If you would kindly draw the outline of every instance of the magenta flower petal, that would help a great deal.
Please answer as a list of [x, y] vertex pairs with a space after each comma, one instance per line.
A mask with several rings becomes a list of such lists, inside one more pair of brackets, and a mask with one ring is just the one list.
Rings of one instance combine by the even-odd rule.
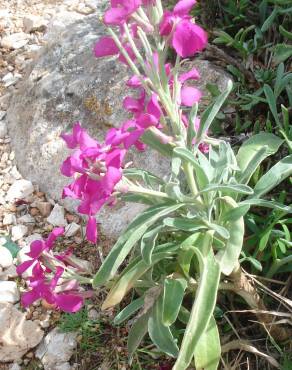
[[183, 20], [178, 23], [175, 29], [172, 40], [172, 46], [180, 56], [184, 58], [192, 56], [197, 52], [202, 51], [205, 47], [207, 43], [207, 34], [202, 28], [188, 20]]
[[201, 99], [202, 95], [201, 91], [198, 89], [194, 87], [184, 86], [181, 90], [181, 101], [182, 105], [191, 107], [192, 106]]
[[185, 81], [190, 80], [198, 80], [200, 77], [200, 75], [197, 69], [195, 68], [194, 68], [189, 71], [181, 74], [179, 77], [179, 81], [183, 84]]
[[136, 75], [132, 76], [127, 82], [126, 85], [129, 87], [134, 88], [138, 88], [142, 86], [142, 84], [140, 78]]
[[152, 126], [156, 126], [158, 123], [158, 119], [153, 115], [146, 113], [141, 113], [137, 119], [137, 124], [140, 128], [144, 128], [144, 129], [148, 128]]
[[111, 37], [105, 36], [98, 40], [94, 47], [94, 53], [97, 58], [100, 57], [111, 56], [119, 54], [119, 49], [116, 45], [114, 41]]
[[176, 5], [173, 10], [173, 11], [175, 15], [184, 16], [188, 14], [193, 6], [196, 4], [196, 0], [180, 0]]
[[87, 240], [95, 244], [97, 241], [97, 226], [95, 217], [91, 216], [92, 217], [89, 217], [86, 228], [86, 234]]
[[153, 93], [149, 102], [148, 103], [147, 108], [147, 112], [157, 118], [158, 121], [161, 117], [162, 111], [158, 102], [158, 99], [157, 94], [155, 94]]
[[163, 36], [169, 36], [172, 30], [175, 18], [172, 13], [173, 12], [167, 11], [165, 11], [161, 22], [159, 26], [160, 35]]
[[21, 304], [25, 307], [27, 307], [32, 304], [41, 297], [40, 296], [35, 290], [31, 290], [33, 291], [29, 291], [22, 294], [21, 299]]
[[25, 261], [16, 267], [16, 270], [18, 275], [22, 275], [28, 268], [32, 266], [32, 264], [36, 261], [32, 259], [30, 260]]
[[83, 298], [77, 295], [69, 294], [56, 294], [55, 297], [55, 302], [56, 304], [62, 311], [70, 313], [74, 313], [78, 311], [82, 308], [83, 304]]
[[64, 230], [65, 231], [63, 227], [56, 227], [58, 228], [54, 228], [52, 232], [49, 235], [45, 243], [46, 243], [46, 247], [49, 249], [53, 246], [53, 244], [58, 237], [64, 234]]

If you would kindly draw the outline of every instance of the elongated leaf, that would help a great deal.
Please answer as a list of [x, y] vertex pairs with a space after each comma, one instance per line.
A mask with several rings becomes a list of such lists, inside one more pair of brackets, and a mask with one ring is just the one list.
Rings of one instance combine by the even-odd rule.
[[154, 184], [158, 184], [162, 185], [165, 184], [165, 181], [154, 174], [150, 172], [143, 169], [133, 168], [129, 168], [127, 169], [123, 169], [123, 175], [130, 179], [143, 181], [147, 184], [150, 185]]
[[274, 48], [274, 54], [273, 59], [276, 65], [277, 64], [284, 62], [289, 58], [292, 56], [292, 45], [290, 45], [286, 43], [281, 43], [283, 44], [276, 44]]
[[264, 92], [268, 103], [271, 111], [275, 120], [275, 121], [280, 128], [281, 126], [278, 115], [276, 103], [276, 99], [273, 91], [269, 85], [265, 84], [264, 87]]
[[210, 319], [207, 329], [203, 333], [200, 338], [200, 340], [197, 345], [194, 354], [196, 370], [217, 370], [220, 359], [221, 354], [221, 350], [220, 339], [216, 321], [213, 316]]
[[287, 30], [281, 25], [280, 24], [279, 29], [280, 33], [285, 37], [290, 40], [292, 40], [292, 32], [290, 32]]
[[21, 248], [15, 243], [7, 236], [3, 236], [3, 237], [6, 241], [3, 246], [8, 249], [14, 259], [16, 257]]
[[193, 257], [195, 253], [194, 246], [195, 246], [197, 242], [199, 246], [200, 244], [200, 240], [199, 238], [203, 235], [197, 232], [193, 234], [184, 240], [180, 247], [180, 250], [178, 256], [178, 261], [182, 270], [187, 277], [188, 277], [189, 273], [190, 265]]
[[162, 318], [164, 326], [170, 326], [176, 321], [184, 295], [185, 290], [187, 286], [187, 280], [179, 278], [181, 279], [165, 279], [164, 283], [163, 304], [163, 311]]
[[263, 159], [277, 152], [280, 146], [284, 141], [275, 135], [270, 133], [259, 133], [246, 140], [240, 148], [236, 156], [237, 162], [241, 170], [239, 177], [246, 177], [245, 172], [249, 166], [249, 165], [253, 163], [257, 157], [258, 153], [260, 152], [263, 147], [267, 147], [266, 155]]
[[102, 306], [103, 311], [104, 310], [117, 304], [120, 303], [126, 294], [133, 286], [138, 279], [153, 265], [159, 261], [166, 258], [171, 256], [173, 252], [164, 252], [162, 253], [154, 253], [152, 257], [152, 264], [148, 264], [143, 260], [141, 260], [134, 265], [131, 269], [129, 269], [120, 276], [118, 280], [111, 289], [107, 297]]
[[241, 184], [218, 184], [220, 185], [214, 184], [210, 184], [204, 188], [200, 193], [202, 193], [214, 191], [218, 191], [235, 193], [244, 194], [246, 195], [253, 194], [253, 190], [249, 186]]
[[[220, 265], [221, 271], [226, 275], [230, 275], [230, 274], [238, 263], [238, 258], [239, 258], [243, 243], [244, 231], [244, 221], [242, 216], [236, 220], [231, 220], [224, 225], [229, 230], [230, 238], [226, 241], [226, 245], [225, 249], [221, 250], [217, 253], [216, 258]], [[221, 216], [224, 217], [224, 213], [237, 208], [237, 203], [230, 197], [226, 196], [221, 198], [224, 203], [222, 207], [224, 211]]]
[[114, 319], [114, 323], [115, 325], [119, 325], [130, 317], [144, 305], [144, 297], [140, 297], [140, 298], [134, 300], [121, 311], [118, 314]]
[[175, 228], [180, 230], [193, 232], [195, 231], [202, 230], [207, 228], [200, 220], [196, 219], [178, 218], [174, 218], [168, 217], [163, 220], [164, 225]]
[[220, 268], [214, 257], [211, 247], [208, 256], [204, 258], [198, 248], [196, 251], [200, 264], [200, 276], [198, 288], [196, 294], [196, 298], [192, 308], [191, 315], [185, 331], [180, 350], [177, 360], [172, 370], [182, 370], [187, 368], [191, 361], [196, 347], [208, 325], [214, 310], [217, 296], [217, 292], [220, 278]]
[[275, 19], [278, 14], [278, 9], [279, 8], [275, 7], [272, 12], [267, 19], [266, 19], [261, 28], [261, 31], [264, 32], [268, 30], [272, 25]]
[[148, 325], [148, 329], [149, 335], [154, 344], [162, 351], [168, 355], [174, 357], [176, 357], [178, 353], [178, 347], [169, 327], [164, 325], [163, 324], [162, 318], [163, 300], [162, 295], [156, 302], [152, 314], [149, 318]]
[[148, 321], [151, 313], [151, 309], [137, 319], [132, 326], [129, 332], [127, 345], [130, 358], [131, 358], [143, 339], [146, 334], [148, 330]]
[[261, 147], [259, 150], [254, 156], [253, 160], [249, 162], [248, 166], [247, 167], [241, 174], [239, 178], [239, 182], [245, 184], [247, 184], [251, 178], [253, 174], [261, 163], [267, 156], [268, 147], [266, 146]]
[[102, 285], [114, 276], [119, 267], [131, 250], [134, 245], [139, 241], [149, 227], [155, 223], [158, 219], [180, 208], [184, 204], [176, 204], [171, 206], [167, 205], [162, 205], [151, 207], [146, 210], [136, 217], [121, 237], [117, 241], [104, 261], [98, 272], [96, 274], [93, 281], [93, 286], [96, 287]]
[[230, 234], [228, 230], [224, 227], [220, 225], [213, 223], [205, 222], [208, 227], [210, 230], [214, 230], [218, 235], [224, 239], [228, 239], [230, 238]]
[[239, 219], [245, 215], [249, 210], [250, 209], [250, 205], [243, 205], [240, 203], [239, 202], [238, 207], [234, 208], [229, 211], [225, 213], [221, 220], [222, 220], [222, 222], [230, 221], [234, 221]]
[[152, 262], [152, 255], [155, 245], [159, 232], [164, 226], [160, 225], [149, 231], [145, 233], [141, 240], [141, 254], [144, 260], [147, 264], [151, 264]]
[[248, 198], [260, 198], [271, 190], [279, 184], [285, 179], [292, 174], [292, 155], [289, 155], [281, 160], [277, 163], [264, 175], [259, 180], [254, 188], [254, 195]]
[[197, 132], [196, 138], [196, 142], [199, 143], [202, 137], [203, 133], [207, 132], [211, 124], [219, 111], [230, 93], [233, 87], [233, 84], [231, 80], [228, 80], [227, 86], [226, 90], [219, 95], [214, 103], [203, 112], [201, 119], [201, 123]]
[[271, 201], [267, 200], [252, 198], [253, 199], [248, 199], [243, 201], [237, 204], [241, 207], [242, 206], [257, 206], [275, 209], [289, 213], [292, 213], [292, 208], [291, 206], [287, 206], [275, 201]]
[[178, 147], [173, 150], [173, 154], [186, 161], [192, 165], [195, 171], [196, 175], [196, 179], [198, 183], [199, 187], [199, 189], [203, 189], [208, 183], [209, 182], [208, 177], [204, 170], [204, 169], [195, 158], [194, 154], [186, 148]]

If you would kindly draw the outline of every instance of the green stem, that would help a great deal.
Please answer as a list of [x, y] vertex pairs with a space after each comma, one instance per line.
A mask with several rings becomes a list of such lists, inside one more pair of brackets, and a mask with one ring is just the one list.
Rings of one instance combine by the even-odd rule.
[[182, 166], [190, 189], [193, 196], [195, 196], [200, 203], [202, 203], [202, 201], [200, 197], [198, 197], [197, 198], [199, 192], [197, 186], [196, 182], [194, 177], [193, 168], [190, 163], [186, 162], [183, 162]]

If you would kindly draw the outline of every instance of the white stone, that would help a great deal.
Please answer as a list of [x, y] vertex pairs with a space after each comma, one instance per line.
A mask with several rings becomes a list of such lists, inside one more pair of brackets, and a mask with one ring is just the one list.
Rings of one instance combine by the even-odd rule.
[[12, 239], [14, 241], [16, 241], [21, 239], [27, 234], [28, 230], [27, 226], [23, 225], [16, 225], [11, 228]]
[[10, 72], [6, 74], [2, 79], [3, 82], [5, 87], [8, 87], [15, 84], [22, 76], [23, 75], [17, 74], [19, 73], [14, 74]]
[[15, 265], [11, 265], [11, 266], [1, 272], [0, 273], [0, 280], [3, 281], [7, 281], [9, 279], [18, 277], [17, 270], [16, 272], [16, 267]]
[[29, 235], [25, 240], [28, 245], [30, 245], [33, 241], [38, 240], [42, 240], [42, 235], [38, 233], [34, 233], [34, 234]]
[[25, 224], [34, 224], [36, 222], [34, 218], [29, 214], [25, 214], [27, 215], [24, 215], [17, 219], [18, 223]]
[[17, 284], [13, 281], [0, 281], [0, 303], [15, 303], [19, 301], [20, 295], [19, 297], [19, 292], [17, 286]]
[[30, 15], [28, 15], [23, 18], [23, 23], [24, 31], [27, 33], [44, 30], [46, 27], [48, 22], [44, 19], [38, 16]]
[[3, 220], [3, 224], [4, 226], [11, 225], [16, 223], [16, 216], [13, 214], [5, 214]]
[[3, 139], [7, 134], [7, 126], [5, 121], [0, 121], [0, 139]]
[[10, 172], [10, 173], [13, 178], [17, 180], [21, 179], [21, 175], [17, 169], [17, 167], [15, 166], [13, 166]]
[[7, 304], [0, 304], [0, 344], [1, 342], [0, 351], [0, 356], [1, 362], [6, 362], [19, 361], [24, 354], [30, 349], [36, 346], [41, 340], [43, 336], [43, 332], [36, 323], [25, 319], [26, 314], [19, 311], [13, 305], [5, 303]]
[[27, 180], [22, 179], [14, 182], [7, 192], [6, 201], [11, 202], [18, 199], [23, 199], [32, 194], [34, 190], [34, 188], [31, 182]]
[[13, 264], [13, 258], [10, 252], [6, 247], [0, 246], [0, 265], [3, 269], [8, 268]]
[[29, 42], [29, 36], [26, 34], [22, 32], [18, 32], [20, 33], [16, 33], [6, 36], [4, 36], [1, 41], [0, 44], [3, 48], [12, 49], [17, 49], [21, 48]]
[[50, 370], [57, 369], [57, 366], [61, 366], [68, 362], [72, 356], [73, 352], [77, 345], [76, 339], [77, 333], [63, 333], [59, 332], [58, 328], [54, 328], [51, 332], [49, 332], [41, 343], [38, 347], [35, 353], [36, 357], [41, 360], [45, 370]]
[[47, 217], [47, 222], [55, 226], [57, 226], [62, 227], [67, 225], [67, 222], [64, 216], [65, 212], [63, 207], [57, 204], [55, 204], [55, 205], [48, 218]]
[[71, 237], [77, 234], [80, 229], [81, 229], [80, 225], [76, 224], [78, 223], [73, 222], [69, 224], [68, 224], [65, 229], [65, 236], [67, 237]]

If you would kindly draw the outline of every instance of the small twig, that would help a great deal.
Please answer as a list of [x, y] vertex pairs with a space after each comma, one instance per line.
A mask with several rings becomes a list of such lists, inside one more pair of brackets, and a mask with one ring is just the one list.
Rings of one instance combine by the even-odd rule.
[[272, 357], [262, 352], [261, 352], [253, 346], [248, 342], [246, 341], [234, 340], [222, 346], [221, 349], [222, 353], [228, 352], [232, 350], [237, 350], [249, 352], [262, 357], [266, 359], [271, 365], [277, 368], [280, 368], [280, 364]]

